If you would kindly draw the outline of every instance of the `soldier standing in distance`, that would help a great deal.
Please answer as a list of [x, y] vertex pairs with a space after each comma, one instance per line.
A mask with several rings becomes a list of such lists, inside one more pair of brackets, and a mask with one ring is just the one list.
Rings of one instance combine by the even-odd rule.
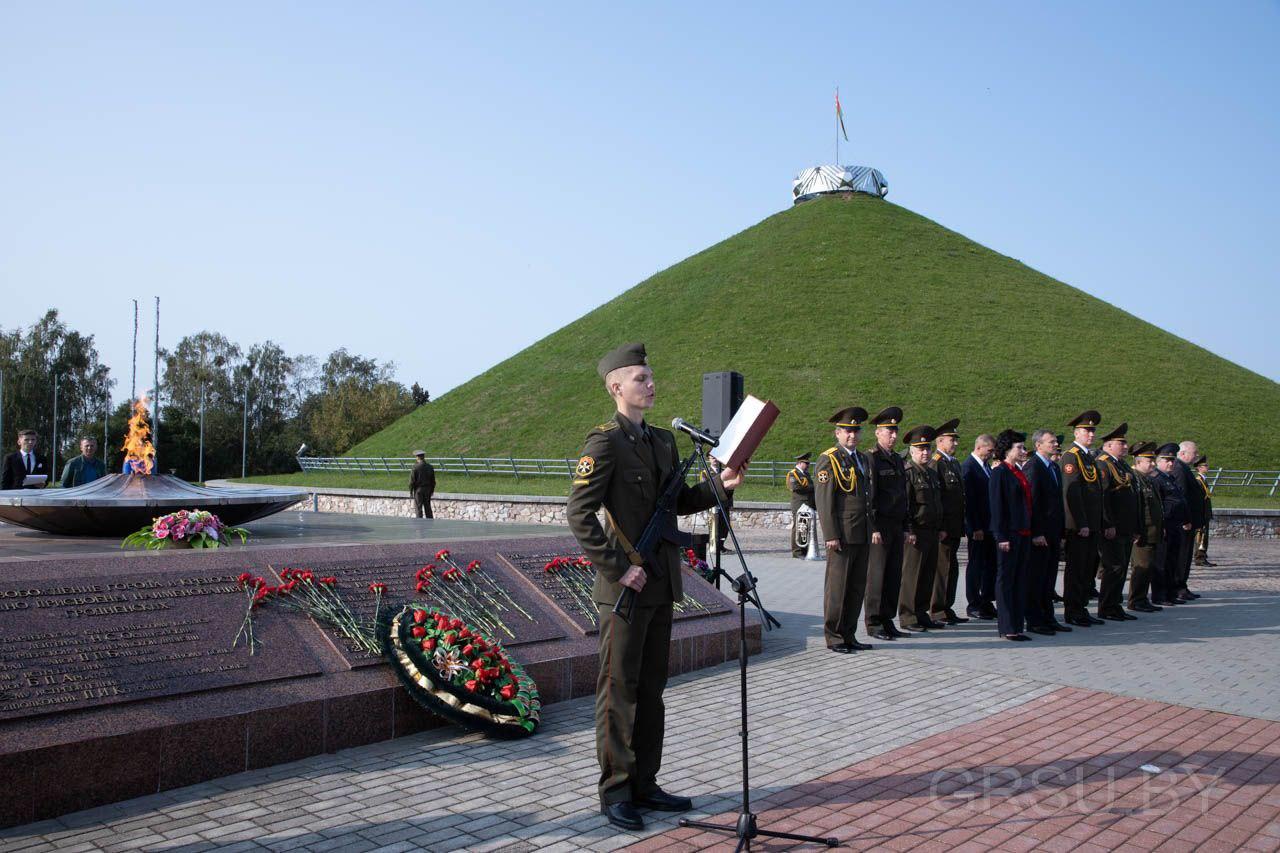
[[951, 625], [966, 623], [968, 619], [958, 616], [954, 609], [959, 579], [958, 549], [965, 532], [965, 487], [961, 462], [953, 456], [958, 443], [959, 419], [952, 419], [939, 426], [935, 438], [935, 449], [930, 465], [937, 474], [942, 488], [943, 516], [942, 528], [947, 536], [939, 543], [938, 560], [930, 607], [930, 617], [935, 621]]
[[1196, 531], [1193, 563], [1198, 566], [1212, 567], [1216, 564], [1209, 561], [1207, 551], [1209, 539], [1209, 527], [1213, 517], [1212, 504], [1212, 495], [1207, 482], [1208, 467], [1207, 456], [1202, 454], [1192, 463], [1198, 481], [1203, 492], [1205, 505], [1204, 516], [1204, 525]]
[[[664, 484], [680, 466], [675, 439], [668, 430], [648, 426], [643, 417], [654, 401], [655, 387], [643, 344], [627, 344], [605, 355], [596, 367], [616, 408], [614, 418], [589, 431], [567, 504], [568, 525], [595, 569], [592, 597], [599, 609], [600, 658], [596, 694], [596, 751], [601, 770], [598, 787], [602, 813], [616, 826], [634, 832], [645, 825], [636, 807], [665, 811], [687, 811], [693, 806], [690, 799], [663, 792], [655, 779], [661, 764], [664, 730], [663, 692], [667, 678], [674, 602], [684, 598], [679, 546], [665, 539], [658, 544], [654, 563], [646, 565], [633, 546], [655, 511]], [[711, 508], [741, 482], [741, 473], [726, 467], [717, 478], [682, 488], [676, 498], [676, 511], [683, 515]], [[630, 624], [612, 612], [624, 586], [638, 593]], [[596, 514], [603, 507], [607, 528]]]
[[877, 445], [870, 454], [873, 505], [871, 546], [869, 552], [865, 615], [866, 629], [871, 636], [886, 640], [908, 636], [905, 632], [899, 631], [893, 621], [897, 610], [900, 590], [904, 539], [907, 529], [906, 464], [894, 450], [903, 410], [892, 405], [870, 419], [876, 426]]
[[434, 468], [425, 460], [425, 451], [417, 450], [413, 452], [417, 460], [411, 474], [410, 487], [410, 492], [414, 502], [416, 517], [421, 518], [434, 518], [431, 502], [436, 486], [436, 480]]
[[[815, 489], [808, 471], [811, 454], [807, 452], [796, 457], [796, 465], [786, 476], [786, 484], [791, 494], [790, 505], [792, 518], [791, 545], [792, 556], [796, 558], [804, 558], [806, 549], [797, 543], [797, 514], [802, 506], [806, 505], [815, 510]], [[810, 538], [815, 532], [811, 523]]]
[[1161, 611], [1162, 607], [1153, 604], [1149, 596], [1154, 568], [1159, 565], [1163, 556], [1164, 525], [1163, 504], [1154, 479], [1156, 447], [1153, 442], [1139, 442], [1132, 445], [1134, 483], [1139, 496], [1138, 501], [1137, 541], [1134, 546], [1131, 560], [1132, 568], [1129, 582], [1128, 609], [1149, 613]]
[[1165, 531], [1165, 550], [1160, 579], [1163, 585], [1157, 595], [1156, 584], [1153, 579], [1153, 604], [1169, 606], [1188, 603], [1193, 599], [1180, 593], [1181, 566], [1180, 562], [1184, 541], [1193, 529], [1186, 498], [1176, 478], [1178, 445], [1166, 442], [1157, 449], [1158, 482], [1163, 504]]
[[824, 583], [824, 639], [831, 650], [844, 654], [873, 648], [855, 640], [856, 623], [862, 606], [866, 584], [873, 501], [871, 496], [870, 461], [857, 448], [862, 422], [868, 417], [865, 409], [855, 406], [840, 410], [828, 420], [835, 425], [836, 445], [821, 454], [816, 465], [815, 506], [821, 528], [826, 538], [827, 559]]
[[1138, 618], [1125, 612], [1122, 605], [1122, 593], [1132, 549], [1138, 538], [1139, 495], [1133, 473], [1125, 461], [1128, 449], [1126, 437], [1128, 423], [1122, 423], [1102, 438], [1103, 450], [1096, 458], [1104, 488], [1106, 514], [1112, 526], [1099, 541], [1099, 557], [1101, 569], [1100, 592], [1097, 613], [1098, 617], [1113, 621], [1134, 620]]
[[935, 436], [933, 428], [926, 425], [919, 425], [908, 431], [904, 438], [910, 457], [906, 467], [908, 531], [904, 538], [904, 552], [899, 609], [899, 625], [904, 630], [914, 632], [945, 628], [945, 623], [932, 620], [929, 610], [938, 563], [939, 542], [947, 537], [943, 527], [942, 487], [936, 472], [929, 465], [929, 447]]
[[1094, 439], [1096, 428], [1101, 418], [1097, 411], [1089, 410], [1079, 415], [1068, 424], [1074, 428], [1074, 443], [1063, 451], [1061, 458], [1065, 517], [1066, 563], [1064, 574], [1064, 615], [1068, 624], [1082, 627], [1103, 624], [1103, 620], [1093, 618], [1088, 614], [1087, 605], [1098, 559], [1098, 542], [1102, 535], [1105, 521], [1103, 486], [1099, 469], [1089, 448]]

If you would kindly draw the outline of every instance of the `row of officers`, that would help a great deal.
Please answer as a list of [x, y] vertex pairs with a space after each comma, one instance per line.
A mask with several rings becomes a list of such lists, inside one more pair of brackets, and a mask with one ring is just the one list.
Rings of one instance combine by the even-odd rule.
[[[1152, 613], [1199, 598], [1186, 586], [1198, 542], [1205, 548], [1211, 509], [1209, 488], [1194, 466], [1205, 463], [1194, 444], [1128, 443], [1125, 422], [1101, 435], [1099, 451], [1093, 449], [1102, 419], [1096, 410], [1085, 411], [1069, 422], [1074, 437], [1065, 448], [1062, 436], [1041, 428], [1029, 436], [1014, 430], [978, 437], [968, 458], [958, 459], [959, 419], [935, 427], [920, 425], [905, 432], [906, 459], [896, 451], [903, 410], [890, 406], [872, 417], [862, 407], [850, 406], [832, 415], [836, 445], [821, 453], [810, 471], [810, 454], [803, 454], [787, 477], [794, 511], [807, 503], [816, 510], [818, 527], [807, 531], [825, 542], [827, 557], [824, 597], [824, 634], [828, 649], [845, 654], [872, 648], [855, 637], [858, 614], [864, 612], [866, 633], [885, 642], [974, 620], [995, 620], [1000, 636], [1020, 643], [1031, 639], [1026, 632], [1044, 635], [1139, 618], [1131, 612]], [[958, 551], [962, 539], [967, 540], [966, 619], [954, 610], [960, 577]], [[858, 449], [864, 422], [875, 427], [876, 445], [869, 453]], [[1055, 594], [1059, 563], [1065, 554], [1062, 597]], [[1054, 604], [1063, 602], [1063, 621], [1057, 619]], [[802, 554], [793, 530], [793, 555]], [[1087, 608], [1097, 598], [1096, 618]]]

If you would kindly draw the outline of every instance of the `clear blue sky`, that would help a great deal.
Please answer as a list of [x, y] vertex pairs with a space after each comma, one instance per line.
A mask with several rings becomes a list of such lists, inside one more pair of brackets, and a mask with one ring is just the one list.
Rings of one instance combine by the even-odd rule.
[[1206, 4], [711, 3], [546, 5], [297, 2], [188, 4], [0, 2], [0, 326], [27, 325], [52, 306], [79, 330], [92, 334], [127, 394], [131, 297], [144, 302], [143, 340], [151, 340], [150, 297], [163, 297], [162, 342], [209, 327], [243, 344], [270, 338], [291, 351], [321, 355], [338, 346], [399, 364], [399, 379], [442, 393], [672, 263], [789, 206], [791, 180], [800, 168], [833, 160], [832, 91], [840, 84], [851, 139], [840, 159], [881, 168], [896, 202], [1270, 377], [1280, 380], [1280, 167], [1280, 6], [1261, 2]]

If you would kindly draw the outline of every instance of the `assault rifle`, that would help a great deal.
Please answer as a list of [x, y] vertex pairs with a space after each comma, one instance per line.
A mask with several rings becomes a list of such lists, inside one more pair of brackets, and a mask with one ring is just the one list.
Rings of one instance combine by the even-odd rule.
[[[659, 545], [664, 540], [686, 549], [693, 545], [692, 535], [679, 530], [677, 523], [676, 504], [679, 493], [685, 485], [688, 473], [698, 454], [696, 449], [665, 482], [655, 510], [634, 547], [630, 547], [620, 528], [614, 523], [614, 529], [625, 548], [632, 565], [640, 566], [649, 580], [655, 576], [650, 567], [657, 565], [656, 558]], [[612, 611], [630, 625], [636, 600], [636, 591], [625, 586]]]

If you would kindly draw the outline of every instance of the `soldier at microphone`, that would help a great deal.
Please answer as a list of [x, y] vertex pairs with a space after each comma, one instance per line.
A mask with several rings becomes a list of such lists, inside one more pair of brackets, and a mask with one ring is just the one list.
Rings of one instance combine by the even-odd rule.
[[[680, 812], [692, 809], [691, 799], [666, 793], [658, 784], [664, 736], [663, 693], [667, 679], [674, 602], [683, 598], [679, 547], [671, 541], [660, 541], [654, 563], [646, 565], [633, 546], [653, 515], [667, 480], [681, 466], [673, 433], [645, 423], [645, 413], [653, 406], [656, 388], [643, 343], [626, 344], [601, 357], [597, 369], [616, 408], [615, 417], [589, 431], [573, 480], [567, 508], [568, 525], [595, 569], [593, 598], [599, 610], [599, 668], [596, 693], [596, 748], [600, 771], [598, 790], [602, 813], [617, 827], [634, 833], [645, 826], [639, 809]], [[678, 515], [706, 510], [727, 499], [743, 478], [741, 472], [727, 467], [710, 480], [681, 488], [674, 503]], [[636, 591], [636, 603], [629, 623], [613, 611], [624, 587]], [[604, 522], [596, 516], [603, 507]]]

